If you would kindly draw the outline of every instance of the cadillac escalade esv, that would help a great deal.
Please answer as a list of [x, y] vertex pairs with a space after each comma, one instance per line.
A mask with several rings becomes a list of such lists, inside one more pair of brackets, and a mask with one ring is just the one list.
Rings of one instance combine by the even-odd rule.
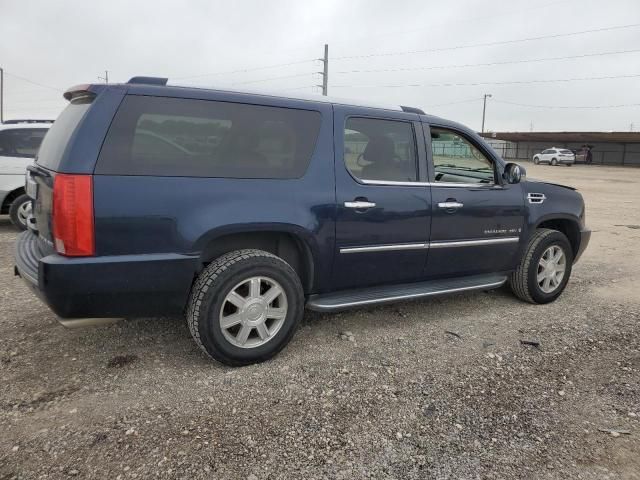
[[504, 162], [476, 133], [457, 123], [428, 115], [416, 108], [372, 106], [325, 97], [309, 99], [252, 93], [168, 86], [165, 79], [137, 76], [125, 84], [76, 86], [64, 94], [69, 104], [46, 135], [34, 164], [27, 168], [26, 191], [33, 201], [31, 227], [16, 240], [15, 271], [67, 325], [97, 318], [185, 314], [194, 340], [212, 358], [234, 366], [267, 360], [288, 344], [306, 309], [328, 311], [458, 292], [496, 288], [508, 282], [516, 296], [530, 303], [550, 303], [564, 291], [573, 266], [589, 242], [583, 197], [571, 187], [527, 180], [522, 166]]

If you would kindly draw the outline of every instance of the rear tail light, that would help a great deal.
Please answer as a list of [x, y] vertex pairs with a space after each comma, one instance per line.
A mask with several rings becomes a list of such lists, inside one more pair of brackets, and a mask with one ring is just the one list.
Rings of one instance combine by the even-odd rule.
[[52, 217], [52, 229], [55, 248], [58, 253], [67, 256], [93, 256], [95, 251], [93, 200], [92, 175], [79, 175], [57, 174], [54, 180]]

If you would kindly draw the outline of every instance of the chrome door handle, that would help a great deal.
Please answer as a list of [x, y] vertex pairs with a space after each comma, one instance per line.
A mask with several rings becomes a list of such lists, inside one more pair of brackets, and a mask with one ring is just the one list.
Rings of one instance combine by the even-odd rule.
[[346, 208], [359, 209], [366, 209], [375, 207], [376, 205], [375, 203], [366, 201], [347, 201], [343, 203]]
[[442, 202], [438, 203], [438, 207], [442, 209], [456, 209], [461, 208], [463, 207], [463, 203], [451, 201], [446, 201], [448, 202]]

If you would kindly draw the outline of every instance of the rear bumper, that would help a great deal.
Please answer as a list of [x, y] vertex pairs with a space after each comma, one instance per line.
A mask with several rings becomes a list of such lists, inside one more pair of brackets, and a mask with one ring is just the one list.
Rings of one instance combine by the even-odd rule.
[[197, 266], [198, 257], [175, 254], [158, 254], [68, 258], [56, 254], [44, 256], [40, 255], [36, 234], [28, 231], [19, 235], [15, 249], [15, 273], [24, 279], [28, 286], [59, 316], [66, 319], [170, 315], [183, 313]]
[[587, 247], [589, 243], [591, 236], [591, 231], [586, 229], [581, 231], [580, 232], [580, 244], [577, 252], [574, 258], [574, 263], [576, 263], [582, 255]]

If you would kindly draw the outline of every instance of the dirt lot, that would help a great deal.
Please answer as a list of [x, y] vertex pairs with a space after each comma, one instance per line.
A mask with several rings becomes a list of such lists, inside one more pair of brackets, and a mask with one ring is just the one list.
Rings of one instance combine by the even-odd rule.
[[[103, 328], [66, 330], [12, 273], [12, 248], [16, 235], [5, 216], [0, 219], [0, 383], [0, 479], [63, 478], [218, 478], [222, 479], [333, 478], [539, 478], [640, 479], [640, 224], [640, 170], [590, 166], [556, 167], [528, 165], [529, 175], [578, 186], [587, 201], [587, 222], [594, 231], [589, 249], [576, 267], [568, 289], [557, 302], [541, 307], [518, 302], [506, 289], [382, 307], [336, 315], [306, 314], [304, 324], [289, 347], [270, 363], [233, 370], [207, 360], [191, 340], [183, 320], [161, 318], [130, 320]], [[521, 345], [519, 340], [538, 340], [540, 348]]]

